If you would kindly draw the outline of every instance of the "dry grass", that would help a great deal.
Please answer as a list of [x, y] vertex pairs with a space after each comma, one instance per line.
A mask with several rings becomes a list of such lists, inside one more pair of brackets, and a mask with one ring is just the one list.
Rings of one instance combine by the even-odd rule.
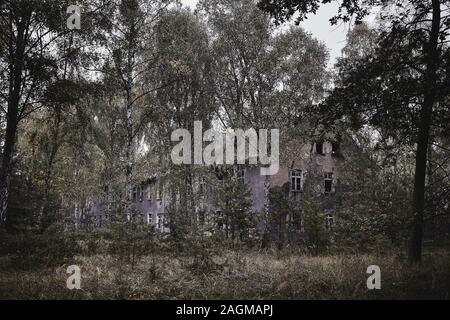
[[[379, 255], [343, 255], [316, 257], [289, 253], [235, 252], [228, 251], [222, 255], [213, 257], [210, 262], [203, 265], [194, 262], [192, 258], [179, 258], [167, 255], [143, 258], [134, 268], [111, 256], [76, 257], [72, 264], [80, 265], [82, 272], [82, 289], [71, 291], [66, 288], [66, 265], [54, 268], [47, 268], [30, 271], [5, 270], [0, 273], [0, 298], [5, 299], [177, 299], [448, 299], [450, 291], [450, 253], [441, 251], [426, 255], [422, 267], [410, 267], [403, 262], [403, 258], [394, 253]], [[368, 266], [373, 264], [382, 267], [382, 289], [377, 291], [368, 291], [366, 285], [367, 276], [366, 271]], [[6, 258], [2, 258], [4, 267]]]

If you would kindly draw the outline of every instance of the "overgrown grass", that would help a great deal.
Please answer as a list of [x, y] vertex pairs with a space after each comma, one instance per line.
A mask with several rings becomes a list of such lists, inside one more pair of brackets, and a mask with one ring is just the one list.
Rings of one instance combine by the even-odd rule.
[[[67, 264], [56, 267], [42, 267], [28, 271], [10, 270], [7, 257], [0, 258], [0, 298], [5, 299], [449, 299], [450, 287], [450, 252], [439, 250], [425, 255], [423, 264], [419, 267], [408, 266], [401, 255], [394, 253], [372, 254], [345, 254], [317, 257], [287, 252], [228, 251], [199, 260], [191, 257], [177, 257], [172, 254], [148, 256], [143, 257], [133, 268], [116, 257], [109, 255], [98, 255], [90, 257], [76, 256], [71, 264], [79, 265], [82, 271], [81, 290], [67, 290], [66, 285], [67, 276], [66, 272]], [[382, 289], [373, 291], [367, 289], [366, 282], [369, 275], [365, 273], [369, 265], [379, 265], [382, 271]]]

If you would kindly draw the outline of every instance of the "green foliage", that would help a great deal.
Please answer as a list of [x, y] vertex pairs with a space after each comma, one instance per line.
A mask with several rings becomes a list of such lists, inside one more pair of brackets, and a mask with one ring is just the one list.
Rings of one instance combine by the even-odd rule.
[[222, 111], [220, 119], [225, 126], [236, 128], [278, 128], [283, 131], [298, 130], [298, 121], [302, 121], [302, 125], [307, 125], [305, 119], [308, 115], [304, 107], [322, 98], [325, 84], [329, 76], [326, 67], [328, 56], [327, 49], [319, 42], [299, 27], [293, 27], [286, 30], [277, 30], [265, 14], [256, 8], [255, 2], [251, 0], [234, 1], [215, 0], [200, 2], [199, 12], [204, 16], [211, 34], [211, 53], [213, 60], [212, 76], [214, 81], [215, 96]]
[[325, 251], [330, 242], [330, 236], [326, 229], [325, 225], [325, 221], [326, 215], [324, 211], [316, 205], [310, 204], [305, 206], [302, 210], [302, 214], [304, 227], [305, 239], [305, 243], [308, 249], [312, 254], [316, 255]]
[[41, 234], [37, 233], [22, 233], [10, 234], [3, 231], [0, 234], [0, 241], [2, 244], [0, 254], [5, 257], [9, 258], [11, 264], [9, 267], [24, 269], [26, 270], [38, 268], [44, 266], [55, 266], [70, 262], [73, 257], [81, 252], [81, 248], [77, 242], [76, 233], [67, 229], [62, 224], [54, 224]]
[[268, 220], [271, 240], [275, 240], [280, 248], [284, 243], [292, 242], [297, 245], [302, 234], [301, 229], [301, 213], [297, 203], [290, 197], [288, 187], [289, 189], [288, 183], [283, 187], [274, 187], [269, 190], [269, 216]]
[[150, 255], [157, 250], [158, 242], [158, 237], [153, 227], [146, 224], [142, 216], [135, 211], [131, 211], [130, 220], [121, 210], [113, 213], [109, 222], [106, 228], [105, 239], [109, 241], [108, 251], [109, 253], [117, 256], [121, 261], [130, 264], [133, 268], [143, 256]]
[[251, 200], [251, 192], [243, 177], [237, 177], [234, 172], [233, 172], [226, 176], [216, 191], [217, 195], [217, 201], [216, 205], [221, 211], [221, 216], [217, 218], [220, 225], [222, 225], [222, 232], [226, 239], [229, 239], [233, 242], [237, 241], [242, 242], [246, 242], [250, 240], [256, 226], [255, 223], [255, 215], [251, 210], [252, 201]]
[[[346, 164], [339, 168], [341, 181], [336, 200], [336, 225], [326, 228], [322, 194], [313, 176], [321, 177], [321, 172], [312, 173], [299, 206], [284, 188], [272, 188], [269, 195], [269, 229], [280, 246], [287, 244], [290, 237], [303, 241], [311, 254], [323, 253], [334, 244], [365, 250], [381, 242], [399, 246], [405, 241], [406, 212], [411, 212], [412, 180], [418, 131], [421, 127], [423, 99], [431, 89], [436, 90], [436, 98], [430, 114], [429, 155], [426, 189], [426, 219], [430, 219], [427, 236], [445, 245], [448, 234], [449, 69], [448, 30], [440, 28], [434, 85], [428, 85], [426, 50], [429, 39], [420, 18], [431, 13], [430, 3], [395, 1], [399, 11], [394, 11], [386, 1], [342, 1], [337, 15], [332, 22], [355, 15], [358, 21], [373, 4], [382, 4], [383, 20], [389, 28], [376, 30], [362, 24], [349, 33], [343, 58], [338, 60], [336, 83], [330, 87], [330, 74], [326, 67], [328, 56], [325, 46], [299, 27], [276, 29], [265, 14], [257, 10], [253, 0], [221, 0], [201, 1], [196, 14], [183, 9], [167, 7], [172, 1], [129, 0], [85, 3], [92, 18], [83, 21], [83, 30], [64, 33], [64, 2], [36, 1], [2, 2], [0, 28], [12, 42], [0, 46], [1, 84], [0, 145], [10, 153], [2, 165], [1, 182], [11, 179], [8, 226], [9, 235], [2, 233], [2, 252], [20, 268], [31, 268], [33, 264], [62, 264], [80, 253], [84, 256], [111, 254], [122, 264], [135, 267], [164, 247], [192, 258], [186, 265], [194, 273], [222, 270], [213, 258], [221, 249], [255, 244], [258, 237], [250, 190], [241, 178], [231, 174], [219, 183], [204, 170], [172, 166], [168, 160], [170, 132], [179, 127], [192, 129], [193, 120], [202, 120], [208, 128], [219, 123], [225, 127], [281, 128], [284, 146], [293, 138], [309, 139], [317, 121], [325, 131], [338, 131], [349, 139], [353, 153], [341, 155]], [[169, 176], [168, 239], [146, 224], [137, 211], [120, 208], [132, 185], [145, 176]], [[260, 1], [260, 7], [282, 22], [299, 10], [299, 22], [329, 0], [310, 0], [306, 1]], [[110, 222], [98, 230], [86, 204], [105, 201]], [[207, 202], [196, 188], [196, 179], [202, 175], [211, 187], [215, 208], [199, 205]], [[72, 215], [75, 208], [85, 212], [79, 229], [72, 230]], [[19, 124], [7, 137], [4, 127]], [[103, 18], [97, 15], [95, 5], [102, 5]], [[10, 78], [15, 73], [24, 83], [16, 83]], [[88, 72], [92, 67], [103, 76], [98, 77]], [[13, 89], [21, 95], [12, 103]], [[25, 29], [30, 31], [29, 37], [23, 40]], [[285, 153], [296, 152], [296, 145]], [[12, 168], [7, 158], [15, 159]], [[123, 286], [126, 279], [117, 277]]]
[[[325, 5], [331, 2], [331, 0], [261, 0], [257, 3], [259, 8], [269, 13], [275, 20], [277, 24], [286, 22], [296, 15], [296, 22], [297, 24], [306, 19], [309, 14], [315, 14], [321, 5]], [[360, 22], [369, 13], [367, 5], [375, 4], [375, 2], [379, 3], [381, 1], [365, 0], [360, 0], [356, 1], [352, 0], [345, 0], [340, 2], [338, 12], [335, 16], [331, 17], [330, 21], [335, 24], [340, 20], [347, 22], [353, 17], [355, 18], [356, 22]]]

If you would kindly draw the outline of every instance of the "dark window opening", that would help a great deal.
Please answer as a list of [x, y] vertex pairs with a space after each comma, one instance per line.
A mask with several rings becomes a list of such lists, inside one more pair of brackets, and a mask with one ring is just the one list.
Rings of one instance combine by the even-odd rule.
[[338, 142], [332, 142], [332, 152], [334, 153], [338, 153], [340, 150], [340, 146]]
[[322, 142], [317, 142], [316, 145], [316, 153], [322, 155], [324, 155], [323, 149], [324, 145], [325, 144], [321, 141]]
[[330, 180], [325, 180], [325, 192], [327, 193], [331, 193], [332, 189], [332, 181]]
[[335, 156], [341, 156], [340, 149], [340, 144], [337, 142], [332, 142], [332, 155]]
[[325, 194], [330, 194], [333, 190], [332, 191], [333, 185], [333, 174], [331, 173], [326, 173], [325, 176]]

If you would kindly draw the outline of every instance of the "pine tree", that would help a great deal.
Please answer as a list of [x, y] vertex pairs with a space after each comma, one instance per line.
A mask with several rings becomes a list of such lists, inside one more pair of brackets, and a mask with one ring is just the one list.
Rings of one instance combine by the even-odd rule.
[[220, 208], [221, 216], [218, 221], [223, 227], [226, 239], [242, 241], [248, 240], [255, 225], [255, 218], [251, 210], [252, 201], [251, 200], [251, 192], [243, 177], [237, 177], [233, 171], [223, 179], [223, 183], [218, 189], [218, 200], [217, 207]]

